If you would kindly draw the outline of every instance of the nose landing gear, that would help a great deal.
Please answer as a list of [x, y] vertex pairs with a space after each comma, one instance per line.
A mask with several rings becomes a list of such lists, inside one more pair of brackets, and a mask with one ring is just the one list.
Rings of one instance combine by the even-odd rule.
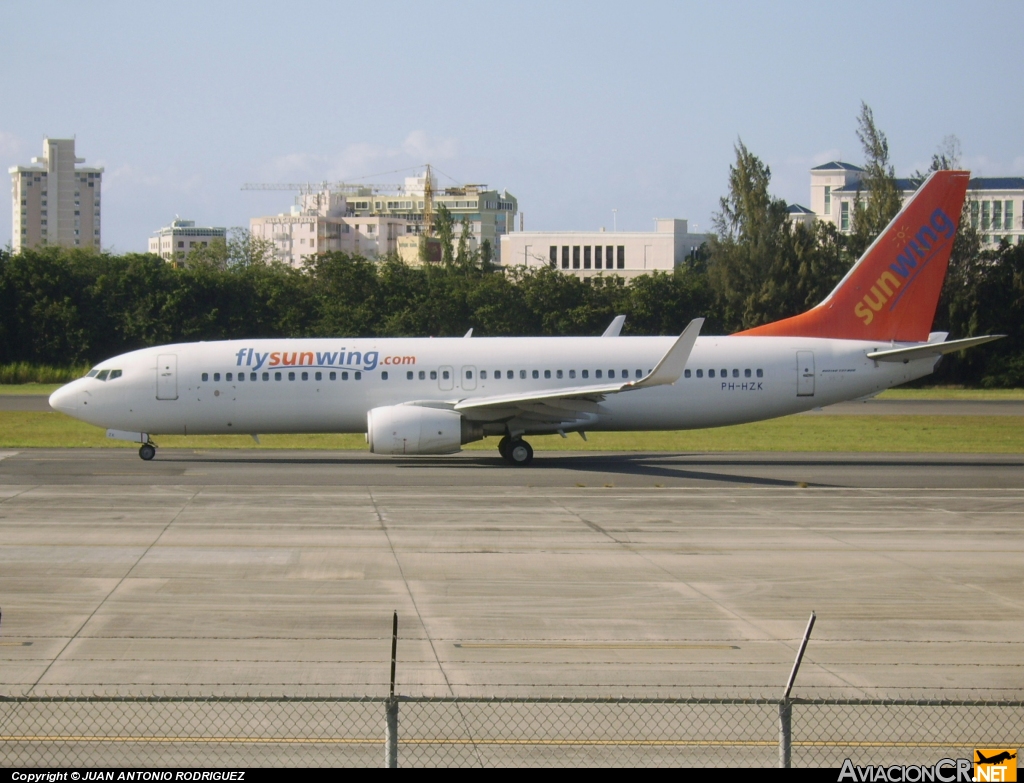
[[506, 436], [499, 441], [498, 448], [499, 452], [504, 459], [512, 465], [517, 466], [526, 466], [530, 464], [533, 458], [533, 449], [528, 443], [520, 438], [513, 438]]
[[145, 461], [150, 461], [155, 457], [156, 451], [156, 447], [150, 443], [146, 443], [141, 446], [139, 450], [139, 457]]

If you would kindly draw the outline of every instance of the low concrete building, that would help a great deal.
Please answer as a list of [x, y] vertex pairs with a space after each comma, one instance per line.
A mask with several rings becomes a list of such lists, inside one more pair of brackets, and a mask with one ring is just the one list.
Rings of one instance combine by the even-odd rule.
[[226, 241], [227, 230], [223, 227], [206, 227], [196, 226], [195, 221], [176, 218], [169, 225], [160, 229], [150, 237], [148, 248], [151, 254], [158, 255], [166, 261], [177, 262], [183, 261], [193, 249], [206, 248], [215, 240]]
[[525, 231], [501, 236], [501, 259], [504, 266], [517, 265], [531, 267], [547, 266], [582, 277], [613, 275], [630, 278], [658, 271], [669, 272], [686, 262], [707, 238], [705, 234], [688, 233], [687, 221], [680, 219], [658, 219], [656, 232], [541, 232]]

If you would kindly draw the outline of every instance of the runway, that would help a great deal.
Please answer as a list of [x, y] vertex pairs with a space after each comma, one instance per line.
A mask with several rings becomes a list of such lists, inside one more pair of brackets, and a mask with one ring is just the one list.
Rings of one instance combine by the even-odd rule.
[[957, 694], [1020, 697], [1024, 677], [1024, 587], [1021, 582], [1024, 459], [1014, 455], [540, 454], [531, 469], [511, 469], [494, 456], [474, 452], [449, 458], [391, 460], [352, 452], [164, 451], [145, 464], [130, 450], [0, 451], [0, 693], [188, 693], [381, 694], [388, 677], [391, 612], [400, 612], [399, 690], [412, 695], [730, 693], [778, 696], [811, 609], [819, 614], [795, 695]]

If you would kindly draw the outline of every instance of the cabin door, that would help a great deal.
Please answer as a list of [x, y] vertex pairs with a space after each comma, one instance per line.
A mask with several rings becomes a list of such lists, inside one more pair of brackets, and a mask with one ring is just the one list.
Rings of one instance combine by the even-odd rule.
[[177, 380], [177, 356], [173, 354], [158, 355], [157, 366], [157, 382], [156, 399], [161, 400], [174, 400], [178, 399]]
[[797, 396], [814, 396], [815, 390], [815, 369], [813, 352], [809, 351], [798, 351], [797, 354]]

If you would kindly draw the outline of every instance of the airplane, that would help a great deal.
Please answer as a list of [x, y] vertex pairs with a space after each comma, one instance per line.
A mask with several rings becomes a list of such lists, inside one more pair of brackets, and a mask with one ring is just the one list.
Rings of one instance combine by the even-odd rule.
[[980, 751], [976, 750], [974, 751], [978, 757], [976, 763], [981, 764], [990, 764], [997, 765], [1004, 761], [1016, 759], [1017, 755], [1008, 751], [1003, 751], [990, 758], [985, 757]]
[[968, 186], [968, 171], [933, 172], [823, 302], [802, 314], [726, 336], [698, 336], [704, 319], [693, 319], [679, 337], [622, 337], [622, 315], [599, 337], [499, 337], [407, 338], [256, 339], [174, 344], [136, 350], [98, 363], [85, 376], [58, 389], [48, 400], [53, 409], [106, 429], [109, 438], [140, 442], [139, 457], [150, 461], [157, 453], [153, 435], [248, 434], [287, 433], [365, 433], [371, 453], [389, 455], [447, 455], [487, 436], [500, 436], [498, 451], [512, 466], [530, 465], [534, 451], [524, 436], [609, 431], [707, 428], [758, 421], [869, 396], [932, 373], [942, 356], [1000, 338], [990, 335], [947, 341], [947, 333], [930, 332]]

